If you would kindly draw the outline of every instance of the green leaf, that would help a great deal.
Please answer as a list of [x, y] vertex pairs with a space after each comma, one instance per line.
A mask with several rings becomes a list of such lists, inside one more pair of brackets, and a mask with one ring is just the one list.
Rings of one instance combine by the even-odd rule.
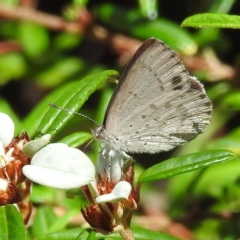
[[68, 50], [74, 48], [76, 48], [80, 43], [80, 41], [82, 37], [79, 35], [67, 33], [62, 33], [58, 35], [57, 35], [55, 39], [54, 40], [54, 47], [60, 49]]
[[4, 206], [1, 206], [0, 209], [0, 235], [1, 240], [25, 240], [25, 228], [22, 217], [17, 209], [14, 205], [8, 205]]
[[199, 153], [190, 154], [183, 156], [169, 159], [165, 161], [155, 165], [151, 167], [146, 170], [139, 176], [138, 183], [142, 183], [157, 180], [174, 176], [180, 174], [192, 171], [210, 166], [218, 163], [222, 163], [231, 160], [235, 158], [235, 155], [231, 151], [225, 150], [213, 150], [211, 151], [207, 151]]
[[[155, 37], [161, 39], [174, 49], [190, 55], [196, 53], [197, 49], [197, 45], [191, 36], [186, 30], [182, 29], [175, 23], [171, 21], [161, 18], [151, 21], [149, 19], [143, 18], [141, 13], [135, 10], [131, 11], [121, 8], [112, 4], [104, 4], [98, 7], [97, 6], [96, 14], [104, 24], [116, 30], [124, 32], [130, 35], [144, 40], [150, 37]], [[118, 20], [121, 19], [121, 21]]]
[[157, 19], [156, 18], [158, 15], [158, 8], [157, 10], [158, 1], [154, 0], [138, 0], [142, 14], [143, 14], [143, 16], [147, 17], [151, 20]]
[[201, 14], [197, 14], [187, 18], [182, 22], [181, 27], [195, 27], [199, 28], [206, 27], [227, 28], [234, 28], [232, 29], [240, 28], [240, 16], [234, 15], [223, 14], [217, 13], [205, 13]]
[[207, 94], [209, 98], [213, 101], [219, 98], [223, 98], [225, 101], [226, 96], [231, 90], [231, 85], [227, 82], [221, 82], [214, 84], [209, 90], [208, 88]]
[[79, 209], [71, 209], [73, 210], [68, 210], [63, 216], [59, 217], [54, 221], [51, 224], [51, 228], [50, 226], [49, 232], [56, 232], [64, 229], [72, 218], [78, 214], [80, 214], [80, 213]]
[[19, 37], [20, 42], [21, 40], [21, 47], [22, 45], [24, 49], [26, 53], [26, 54], [32, 58], [36, 57], [43, 53], [45, 51], [46, 51], [49, 45], [49, 39], [47, 29], [39, 25], [29, 22], [20, 22], [18, 31]]
[[87, 239], [88, 240], [95, 240], [96, 238], [95, 239], [96, 234], [95, 230], [91, 229], [90, 233], [89, 231], [89, 235]]
[[47, 234], [33, 238], [36, 240], [75, 240], [82, 231], [86, 231], [81, 228], [75, 228], [68, 230], [59, 232]]
[[208, 12], [217, 13], [228, 13], [233, 6], [236, 1], [237, 0], [227, 0], [229, 1], [221, 0], [214, 0], [211, 2], [211, 6], [209, 10], [208, 11]]
[[[76, 81], [68, 83], [67, 83], [57, 89], [53, 92], [46, 96], [30, 113], [23, 121], [22, 124], [23, 124], [23, 128], [26, 129], [28, 134], [32, 137], [36, 134], [36, 131], [42, 119], [42, 115], [43, 117], [49, 109], [50, 108], [48, 104], [54, 102], [67, 92], [76, 90], [75, 87], [78, 83], [81, 84], [80, 81]], [[107, 71], [93, 75], [92, 76], [93, 78], [96, 77], [96, 81], [97, 83], [100, 79], [101, 80], [104, 81], [109, 77], [110, 78], [114, 76], [116, 77], [116, 71], [110, 70], [111, 71]], [[93, 88], [92, 91], [95, 91], [96, 90], [98, 86], [95, 86], [95, 90]], [[93, 84], [94, 83], [94, 79], [92, 79]], [[100, 81], [99, 86], [102, 82]], [[86, 82], [88, 78], [84, 81]], [[79, 96], [75, 96], [76, 98]], [[73, 110], [71, 109], [69, 108], [69, 110]], [[91, 84], [91, 82], [88, 83]]]
[[240, 110], [240, 91], [234, 93], [232, 93], [228, 95], [228, 96], [223, 99], [223, 104], [226, 108], [230, 108], [229, 107], [233, 109]]
[[92, 229], [84, 229], [86, 230], [82, 231], [76, 239], [77, 240], [95, 240], [96, 232]]
[[66, 58], [60, 60], [59, 62], [55, 62], [52, 66], [48, 67], [47, 69], [37, 76], [37, 82], [40, 86], [45, 87], [51, 87], [51, 88], [58, 85], [68, 79], [73, 77], [76, 74], [86, 67], [83, 61], [78, 58], [70, 57], [68, 58], [64, 57]]
[[[144, 23], [138, 24], [131, 29], [131, 33], [135, 36], [144, 39], [150, 38], [148, 37], [153, 36], [165, 42], [172, 48], [183, 53], [188, 55], [192, 55], [196, 53], [198, 48], [195, 42], [188, 32], [184, 31], [179, 26], [179, 25], [166, 19], [161, 18], [153, 21], [149, 21]], [[178, 36], [177, 38], [175, 37]]]
[[[77, 229], [72, 229], [56, 233], [52, 233], [47, 235], [41, 236], [33, 239], [38, 240], [71, 240], [75, 239], [92, 240], [96, 239], [103, 240], [103, 239], [110, 240], [120, 240], [123, 238], [118, 234], [112, 234], [108, 236], [97, 233], [92, 229], [87, 229], [75, 228]], [[158, 239], [165, 240], [178, 240], [178, 238], [172, 236], [166, 233], [153, 231], [138, 227], [139, 226], [133, 226], [132, 229], [135, 240], [154, 240]]]
[[72, 134], [65, 137], [58, 142], [60, 142], [64, 143], [71, 147], [78, 147], [90, 140], [92, 137], [92, 135], [90, 133], [86, 132], [76, 132]]
[[234, 130], [233, 128], [233, 132], [232, 130], [230, 134], [229, 134], [231, 137], [240, 139], [240, 126], [236, 127]]
[[[192, 190], [196, 196], [197, 197], [201, 198], [201, 196], [205, 196], [208, 195], [213, 196], [217, 198], [220, 198], [224, 196], [226, 197], [226, 190], [227, 188], [231, 189], [239, 180], [240, 172], [239, 166], [240, 158], [237, 158], [224, 164], [219, 164], [213, 167], [209, 168], [208, 168], [202, 173], [200, 178], [196, 181], [193, 178], [194, 185], [193, 190]], [[227, 199], [225, 199], [226, 203], [229, 203]]]
[[44, 186], [43, 185], [33, 184], [32, 192], [30, 196], [31, 201], [36, 204], [43, 203], [51, 204], [56, 202], [56, 198], [55, 196], [60, 193], [58, 192], [61, 191], [57, 189]]
[[33, 235], [37, 237], [42, 235], [45, 234], [49, 233], [51, 228], [55, 222], [58, 218], [53, 211], [54, 210], [50, 207], [39, 207], [37, 210], [34, 220], [32, 228]]
[[[179, 238], [174, 237], [166, 233], [161, 232], [157, 231], [148, 230], [148, 229], [140, 227], [133, 223], [131, 225], [131, 229], [135, 240], [154, 240], [158, 239], [165, 240], [179, 240]], [[96, 235], [96, 239], [104, 239], [109, 240], [107, 239], [116, 240], [120, 240], [123, 238], [118, 234], [111, 234], [109, 237], [109, 238], [104, 235], [97, 233]]]
[[208, 149], [210, 150], [215, 149], [225, 149], [229, 150], [233, 152], [237, 155], [240, 155], [240, 139], [237, 135], [237, 137], [233, 137], [227, 136], [209, 142], [207, 148]]
[[5, 84], [8, 80], [12, 79], [16, 79], [21, 77], [26, 72], [27, 68], [25, 60], [21, 54], [15, 53], [7, 53], [9, 54], [4, 54], [0, 55], [0, 86]]
[[3, 0], [5, 1], [1, 1], [8, 6], [17, 7], [19, 3], [19, 1], [17, 0]]
[[63, 111], [59, 109], [49, 108], [42, 120], [39, 126], [38, 131], [38, 135], [41, 136], [48, 133], [53, 136], [61, 129], [66, 125], [67, 121], [71, 119], [74, 115], [74, 112], [78, 111], [92, 93], [105, 81], [110, 77], [119, 73], [113, 70], [109, 70], [98, 74], [88, 76], [83, 79], [66, 90], [58, 99], [54, 104], [61, 107], [71, 110], [72, 112]]
[[37, 127], [38, 127], [40, 123], [42, 118], [39, 116], [44, 116], [44, 114], [48, 111], [49, 107], [48, 105], [50, 102], [54, 102], [57, 99], [63, 94], [67, 91], [67, 89], [76, 84], [78, 82], [76, 81], [74, 82], [72, 82], [64, 84], [64, 85], [57, 89], [53, 92], [46, 96], [26, 117], [22, 122], [23, 126], [24, 129], [28, 131], [27, 132], [32, 138], [36, 133]]
[[154, 231], [150, 230], [137, 226], [134, 224], [132, 224], [132, 228], [133, 234], [136, 240], [147, 240], [145, 239], [152, 240], [158, 239], [165, 240], [179, 240], [179, 238], [177, 238], [166, 233], [162, 232]]

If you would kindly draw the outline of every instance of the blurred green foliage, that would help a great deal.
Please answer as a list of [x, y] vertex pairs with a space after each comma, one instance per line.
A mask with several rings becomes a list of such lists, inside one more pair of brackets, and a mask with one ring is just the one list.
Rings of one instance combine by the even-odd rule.
[[[74, 0], [68, 2], [68, 6], [55, 2], [55, 13], [62, 9], [61, 14], [71, 20], [78, 18], [78, 10], [85, 5], [95, 22], [113, 34], [124, 34], [130, 37], [142, 40], [153, 36], [162, 40], [183, 56], [196, 54], [202, 60], [202, 54], [206, 48], [210, 48], [215, 54], [217, 59], [228, 64], [235, 74], [228, 74], [227, 70], [219, 77], [213, 80], [208, 78], [204, 71], [210, 71], [217, 72], [223, 69], [222, 64], [212, 70], [204, 60], [197, 62], [192, 70], [192, 76], [202, 70], [205, 74], [199, 74], [213, 103], [213, 118], [205, 133], [190, 143], [166, 155], [158, 155], [151, 157], [152, 165], [169, 158], [206, 150], [230, 150], [237, 156], [235, 160], [200, 170], [172, 177], [165, 186], [165, 181], [160, 181], [165, 189], [154, 188], [147, 184], [142, 199], [144, 203], [150, 192], [160, 193], [159, 200], [168, 197], [167, 207], [169, 215], [183, 224], [192, 231], [195, 239], [203, 240], [238, 239], [240, 234], [239, 225], [240, 203], [240, 120], [240, 87], [238, 70], [239, 66], [239, 30], [235, 29], [206, 28], [211, 22], [213, 27], [223, 27], [217, 23], [223, 20], [220, 15], [214, 15], [214, 23], [210, 15], [197, 18], [198, 25], [191, 25], [196, 19], [192, 18], [184, 25], [199, 27], [195, 29], [180, 28], [182, 21], [195, 13], [210, 13], [239, 14], [239, 3], [235, 1], [202, 1], [194, 2], [189, 0], [173, 1], [141, 1], [137, 2], [121, 1], [110, 2]], [[33, 139], [36, 135], [36, 131], [46, 112], [54, 110], [49, 108], [48, 103], [66, 97], [69, 89], [73, 86], [89, 79], [95, 83], [85, 90], [86, 95], [79, 98], [79, 105], [60, 102], [64, 106], [77, 111], [81, 107], [80, 112], [102, 123], [105, 110], [115, 84], [106, 82], [106, 70], [113, 69], [122, 70], [108, 45], [96, 40], [92, 40], [87, 33], [77, 34], [61, 31], [54, 31], [33, 22], [0, 18], [0, 25], [0, 49], [4, 50], [0, 55], [0, 111], [9, 114], [14, 121], [17, 135], [25, 127]], [[28, 232], [28, 239], [104, 239], [103, 235], [81, 228], [73, 223], [69, 224], [69, 219], [79, 214], [79, 201], [82, 208], [87, 204], [85, 198], [81, 196], [77, 199], [67, 199], [63, 191], [34, 185], [31, 199], [36, 205], [36, 215]], [[90, 129], [96, 126], [87, 119], [77, 116], [72, 117], [57, 130], [52, 142], [61, 141], [76, 147], [88, 141]], [[132, 227], [136, 239], [175, 239], [169, 235], [150, 231], [143, 233], [142, 228]], [[86, 151], [95, 162], [99, 148], [97, 143], [92, 143]], [[53, 2], [42, 1], [36, 8], [40, 11], [51, 12]], [[228, 15], [224, 15], [224, 25], [233, 28], [240, 28], [237, 16], [233, 25]], [[53, 210], [53, 206], [65, 209], [66, 214], [59, 218]], [[12, 1], [3, 0], [1, 2], [15, 7], [21, 2], [16, 0]], [[17, 45], [17, 49], [13, 48], [5, 49], [1, 44], [6, 42]], [[138, 157], [138, 163], [142, 169], [149, 165]], [[42, 121], [38, 133], [45, 128]], [[110, 239], [120, 239], [117, 235], [112, 235]], [[205, 63], [210, 69], [202, 69]], [[12, 219], [18, 219], [17, 215], [14, 213]], [[155, 20], [152, 13], [158, 13]], [[48, 130], [54, 132], [57, 128]], [[112, 74], [116, 71], [108, 71]]]

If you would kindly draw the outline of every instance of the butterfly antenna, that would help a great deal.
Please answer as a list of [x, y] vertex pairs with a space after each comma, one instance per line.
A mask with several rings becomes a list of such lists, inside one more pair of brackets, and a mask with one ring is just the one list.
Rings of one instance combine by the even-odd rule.
[[89, 120], [93, 122], [99, 126], [99, 125], [96, 121], [85, 115], [74, 111], [72, 110], [66, 109], [68, 108], [60, 107], [52, 103], [49, 103], [48, 105], [54, 108], [66, 111], [71, 114], [74, 114], [84, 117]]
[[84, 148], [84, 152], [86, 152], [87, 147], [94, 141], [93, 137], [86, 145]]

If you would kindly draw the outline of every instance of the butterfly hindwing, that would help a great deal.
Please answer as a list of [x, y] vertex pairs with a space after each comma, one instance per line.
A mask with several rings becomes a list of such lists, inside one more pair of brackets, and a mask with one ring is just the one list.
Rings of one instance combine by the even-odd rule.
[[144, 152], [153, 153], [169, 150], [195, 138], [198, 134], [203, 132], [210, 119], [212, 107], [203, 87], [199, 81], [195, 78], [190, 76], [184, 66], [175, 53], [164, 43], [154, 38], [150, 38], [140, 47], [128, 64], [123, 73], [113, 95], [106, 112], [104, 124], [106, 129], [107, 141], [111, 144], [125, 152], [136, 153]]

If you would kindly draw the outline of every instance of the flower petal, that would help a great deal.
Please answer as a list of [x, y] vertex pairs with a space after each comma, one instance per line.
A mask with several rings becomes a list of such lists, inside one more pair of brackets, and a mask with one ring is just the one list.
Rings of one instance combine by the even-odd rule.
[[128, 197], [131, 192], [132, 187], [131, 186], [128, 182], [124, 181], [121, 181], [116, 184], [111, 193], [98, 196], [96, 199], [96, 203], [98, 204], [108, 202], [118, 202], [124, 199], [128, 199]]
[[7, 186], [8, 188], [9, 182], [7, 180], [0, 178], [0, 191], [7, 191]]
[[108, 145], [104, 147], [103, 147], [100, 153], [99, 152], [98, 160], [97, 165], [98, 163], [98, 170], [102, 178], [106, 173], [110, 182], [115, 183], [119, 182], [122, 177], [123, 172], [124, 156], [122, 152], [120, 151], [111, 149]]
[[50, 134], [47, 134], [38, 139], [36, 139], [32, 141], [31, 141], [24, 145], [22, 151], [23, 149], [24, 154], [30, 157], [31, 157], [36, 153], [50, 142], [51, 136]]
[[8, 146], [12, 140], [14, 135], [14, 124], [12, 120], [8, 115], [4, 113], [0, 113], [0, 140], [3, 144], [4, 147]]
[[23, 171], [24, 175], [28, 178], [37, 183], [52, 187], [64, 189], [74, 188], [86, 185], [95, 179], [95, 167], [91, 161], [84, 153], [77, 149], [69, 147], [65, 144], [61, 143], [54, 143], [48, 145], [35, 154], [32, 159], [31, 165], [24, 166]]

